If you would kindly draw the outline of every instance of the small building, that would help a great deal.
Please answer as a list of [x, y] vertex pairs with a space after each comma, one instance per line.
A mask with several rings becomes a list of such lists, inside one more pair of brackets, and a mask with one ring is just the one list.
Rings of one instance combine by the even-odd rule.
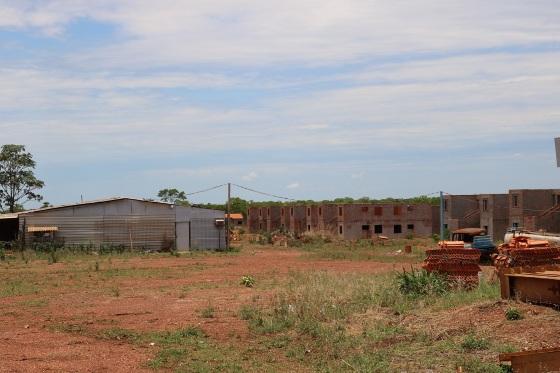
[[244, 224], [244, 219], [243, 214], [239, 213], [233, 213], [229, 214], [225, 214], [225, 218], [229, 220], [230, 224], [230, 228], [239, 227], [243, 226]]
[[[182, 206], [156, 201], [122, 197], [105, 199], [19, 212], [10, 218], [0, 219], [2, 232], [9, 224], [16, 228], [15, 234], [26, 247], [37, 241], [52, 240], [68, 245], [77, 245], [90, 244], [95, 246], [106, 245], [123, 246], [130, 249], [155, 250], [222, 249], [226, 247], [223, 211]], [[11, 235], [15, 235], [12, 227]], [[8, 232], [2, 234], [8, 236]]]

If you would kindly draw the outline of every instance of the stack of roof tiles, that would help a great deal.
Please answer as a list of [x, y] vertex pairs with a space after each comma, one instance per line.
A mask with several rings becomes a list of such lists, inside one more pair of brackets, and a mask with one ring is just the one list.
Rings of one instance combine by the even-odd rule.
[[551, 247], [548, 241], [538, 240], [532, 240], [525, 237], [514, 237], [511, 242], [507, 244], [503, 244], [498, 247], [498, 253], [492, 257], [494, 265], [498, 270], [505, 268], [522, 267], [528, 267], [560, 264], [560, 247]]
[[480, 256], [480, 252], [477, 250], [461, 248], [441, 248], [426, 251], [427, 257], [424, 261], [422, 267], [429, 272], [437, 272], [445, 275], [450, 280], [466, 286], [476, 286], [478, 283], [478, 274], [481, 270], [479, 264]]

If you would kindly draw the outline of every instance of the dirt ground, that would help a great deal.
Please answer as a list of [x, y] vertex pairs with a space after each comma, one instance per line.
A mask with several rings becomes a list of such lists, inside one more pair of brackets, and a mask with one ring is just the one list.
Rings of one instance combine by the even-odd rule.
[[[309, 258], [303, 251], [256, 246], [233, 254], [199, 254], [176, 257], [170, 256], [78, 258], [48, 265], [45, 260], [26, 262], [19, 260], [0, 266], [0, 281], [10, 284], [0, 295], [0, 372], [131, 372], [152, 371], [146, 364], [154, 355], [157, 346], [96, 337], [91, 333], [112, 328], [140, 331], [176, 330], [189, 326], [198, 326], [217, 344], [247, 344], [253, 339], [246, 322], [239, 317], [239, 309], [244, 304], [270, 302], [276, 286], [292, 271], [322, 270], [334, 273], [367, 273], [378, 274], [400, 269], [406, 264], [369, 261], [322, 260]], [[560, 331], [560, 324], [557, 311], [547, 308], [523, 304], [519, 306], [528, 317], [513, 325], [503, 320], [507, 302], [498, 301], [488, 305], [463, 307], [434, 315], [408, 316], [402, 321], [411, 330], [418, 326], [443, 335], [457, 335], [474, 326], [508, 342], [516, 338], [516, 344], [528, 348], [554, 347]], [[254, 277], [258, 286], [250, 288], [239, 285], [241, 277], [248, 274]], [[204, 317], [202, 310], [212, 308], [213, 317]], [[286, 371], [296, 371], [286, 362]]]
[[[127, 258], [99, 261], [99, 276], [92, 267], [93, 261], [47, 264], [44, 260], [0, 268], [3, 279], [23, 279], [33, 283], [33, 294], [0, 297], [0, 372], [44, 372], [48, 371], [91, 372], [113, 371], [126, 372], [148, 370], [142, 365], [154, 354], [150, 346], [137, 346], [75, 334], [56, 331], [56, 325], [84, 327], [90, 329], [116, 327], [134, 330], [172, 330], [191, 325], [200, 326], [214, 341], [245, 340], [250, 337], [245, 321], [239, 319], [238, 312], [240, 306], [256, 299], [266, 302], [275, 283], [291, 271], [320, 270], [339, 272], [357, 272], [378, 273], [392, 270], [396, 264], [369, 262], [323, 260], [302, 260], [300, 252], [291, 250], [265, 249], [245, 251], [235, 255], [216, 255], [188, 257]], [[256, 289], [239, 286], [240, 278], [247, 273], [252, 276], [261, 284]], [[214, 318], [203, 318], [199, 312], [208, 307], [214, 308]], [[110, 275], [103, 275], [108, 268]]]

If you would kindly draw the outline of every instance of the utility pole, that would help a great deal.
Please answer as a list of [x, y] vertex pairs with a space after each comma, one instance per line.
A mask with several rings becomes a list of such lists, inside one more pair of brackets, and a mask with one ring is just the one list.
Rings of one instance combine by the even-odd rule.
[[440, 240], [444, 241], [444, 203], [445, 203], [444, 199], [444, 195], [443, 191], [440, 191]]
[[229, 229], [230, 225], [230, 217], [231, 211], [230, 207], [231, 193], [231, 184], [229, 181], [227, 185], [228, 187], [228, 192], [226, 210], [226, 239], [226, 250], [229, 251], [230, 249], [230, 233]]

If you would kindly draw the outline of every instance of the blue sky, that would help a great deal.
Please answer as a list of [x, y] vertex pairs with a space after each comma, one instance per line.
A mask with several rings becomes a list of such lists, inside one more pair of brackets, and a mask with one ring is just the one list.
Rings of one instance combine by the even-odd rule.
[[[553, 137], [560, 136], [560, 8], [557, 1], [355, 1], [266, 1], [248, 0], [216, 1], [48, 1], [0, 1], [0, 143], [24, 143], [37, 159], [37, 174], [45, 181], [44, 198], [54, 204], [119, 195], [154, 197], [160, 188], [175, 187], [190, 192], [229, 181], [296, 199], [326, 199], [340, 196], [405, 197], [445, 190], [450, 193], [504, 192], [511, 188], [558, 188], [559, 171], [555, 166]], [[192, 197], [195, 202], [223, 201], [224, 190]], [[234, 189], [240, 197], [258, 200], [262, 197]]]

